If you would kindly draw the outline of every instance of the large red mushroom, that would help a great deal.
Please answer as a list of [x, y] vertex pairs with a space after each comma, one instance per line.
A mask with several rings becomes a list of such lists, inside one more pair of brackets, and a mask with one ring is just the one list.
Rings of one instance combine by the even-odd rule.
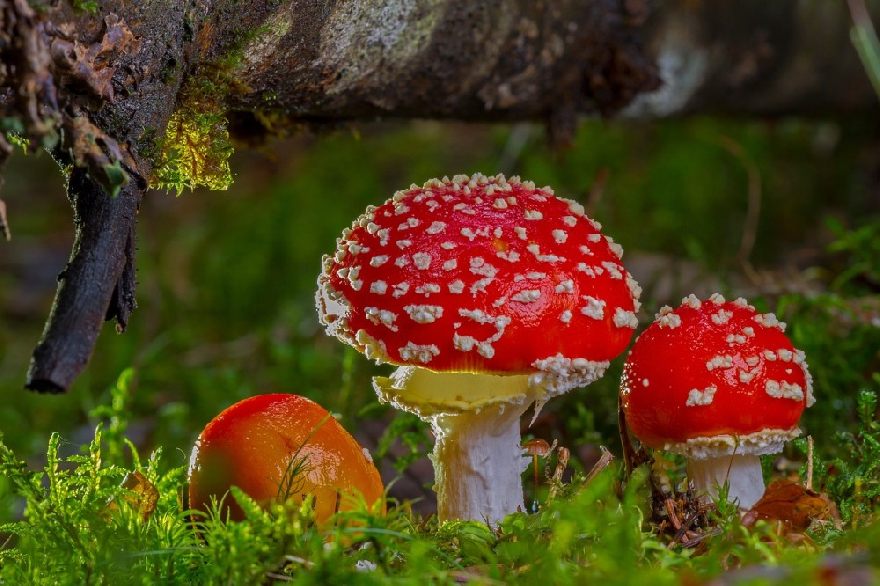
[[728, 484], [728, 499], [746, 510], [761, 498], [764, 490], [760, 456], [780, 452], [784, 442], [799, 435], [798, 421], [804, 409], [814, 403], [812, 384], [803, 353], [795, 348], [784, 333], [785, 324], [769, 313], [759, 313], [742, 297], [730, 303], [717, 293], [703, 302], [691, 295], [675, 310], [667, 306], [661, 309], [655, 320], [636, 340], [624, 366], [621, 389], [621, 400], [629, 429], [647, 446], [683, 454], [688, 458], [688, 477], [703, 498], [717, 496], [719, 487]]
[[520, 448], [520, 417], [529, 405], [591, 383], [603, 375], [610, 361], [625, 349], [637, 324], [639, 287], [621, 264], [622, 248], [600, 232], [601, 225], [587, 217], [581, 204], [555, 196], [549, 187], [537, 188], [532, 182], [473, 174], [433, 180], [397, 193], [382, 205], [368, 208], [338, 240], [336, 255], [325, 257], [316, 299], [319, 315], [328, 332], [379, 362], [400, 366], [390, 377], [377, 377], [373, 383], [381, 400], [415, 413], [431, 423], [437, 440], [433, 455], [439, 517], [496, 521], [524, 506], [520, 474], [527, 463]]

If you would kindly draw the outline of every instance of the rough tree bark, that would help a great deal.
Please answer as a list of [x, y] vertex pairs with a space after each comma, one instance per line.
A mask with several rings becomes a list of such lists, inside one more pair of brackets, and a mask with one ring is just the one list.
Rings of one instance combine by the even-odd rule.
[[[121, 332], [135, 306], [135, 217], [153, 170], [148, 137], [160, 136], [179, 101], [204, 86], [228, 118], [230, 132], [244, 142], [258, 141], [296, 128], [383, 117], [426, 117], [489, 121], [534, 119], [545, 122], [555, 143], [565, 143], [581, 114], [642, 117], [707, 112], [760, 115], [868, 112], [876, 102], [849, 42], [849, 19], [843, 5], [802, 0], [653, 3], [645, 0], [325, 0], [258, 0], [246, 3], [229, 0], [102, 0], [94, 13], [55, 1], [35, 12], [24, 0], [0, 0], [0, 113], [4, 128], [28, 140], [31, 149], [46, 148], [69, 170], [68, 194], [75, 213], [76, 239], [69, 263], [60, 275], [57, 296], [28, 372], [27, 389], [64, 392], [86, 365], [104, 320], [115, 319]], [[10, 148], [0, 132], [0, 165]]]

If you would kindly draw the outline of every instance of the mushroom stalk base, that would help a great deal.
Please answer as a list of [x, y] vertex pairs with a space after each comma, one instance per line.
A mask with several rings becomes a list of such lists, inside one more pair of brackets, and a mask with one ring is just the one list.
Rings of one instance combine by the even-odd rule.
[[701, 459], [688, 459], [687, 470], [689, 479], [693, 484], [698, 496], [705, 499], [717, 497], [721, 488], [725, 483], [729, 483], [728, 502], [737, 502], [739, 509], [748, 510], [762, 497], [765, 490], [760, 457], [756, 455], [735, 455]]
[[439, 415], [432, 418], [432, 425], [437, 439], [432, 457], [435, 473], [435, 488], [438, 500], [438, 515], [440, 520], [461, 519], [497, 523], [510, 513], [524, 510], [524, 505], [521, 475], [530, 461], [524, 456], [520, 443], [520, 418], [527, 406], [507, 404], [484, 407], [478, 411]]

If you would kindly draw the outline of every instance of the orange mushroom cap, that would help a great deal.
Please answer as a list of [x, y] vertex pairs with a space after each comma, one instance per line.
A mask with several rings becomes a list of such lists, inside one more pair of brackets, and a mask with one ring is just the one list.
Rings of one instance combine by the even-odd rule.
[[551, 447], [547, 441], [541, 438], [537, 438], [526, 441], [522, 445], [523, 451], [530, 456], [539, 456], [543, 457], [550, 453]]
[[733, 453], [758, 454], [778, 452], [783, 441], [799, 434], [798, 422], [804, 408], [813, 404], [812, 384], [803, 353], [795, 348], [784, 333], [785, 325], [772, 314], [760, 314], [742, 298], [729, 303], [716, 293], [707, 302], [690, 295], [676, 310], [666, 306], [657, 314], [656, 319], [636, 340], [624, 366], [621, 388], [621, 400], [629, 428], [646, 445], [698, 457]]
[[[321, 524], [338, 510], [350, 510], [362, 498], [371, 507], [381, 503], [384, 488], [379, 475], [368, 453], [324, 408], [307, 398], [290, 394], [266, 394], [254, 396], [236, 403], [219, 414], [202, 431], [191, 453], [189, 476], [189, 498], [191, 508], [207, 510], [213, 497], [221, 499], [234, 484], [262, 505], [280, 498], [303, 498], [307, 495], [314, 495], [316, 520]], [[232, 519], [241, 520], [244, 514], [231, 496], [227, 496], [223, 504]]]

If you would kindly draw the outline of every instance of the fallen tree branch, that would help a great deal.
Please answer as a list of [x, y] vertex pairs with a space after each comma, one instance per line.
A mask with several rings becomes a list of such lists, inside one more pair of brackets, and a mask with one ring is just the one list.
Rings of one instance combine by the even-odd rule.
[[390, 1], [377, 4], [356, 0], [317, 4], [287, 0], [244, 15], [219, 7], [210, 14], [198, 42], [204, 61], [220, 60], [235, 47], [241, 56], [231, 66], [228, 102], [234, 129], [242, 129], [249, 140], [262, 132], [270, 135], [301, 123], [329, 123], [378, 117], [423, 117], [491, 121], [540, 120], [546, 122], [554, 135], [568, 135], [582, 113], [645, 118], [698, 113], [761, 115], [816, 114], [853, 114], [876, 110], [876, 98], [849, 40], [850, 18], [844, 5], [817, 5], [796, 1], [727, 0], [699, 3], [682, 0], [659, 4], [640, 0], [583, 2], [575, 1], [488, 0], [480, 3], [460, 1]]
[[35, 349], [27, 376], [27, 389], [43, 392], [59, 392], [67, 389], [89, 360], [104, 320], [118, 316], [121, 329], [134, 308], [132, 243], [134, 220], [144, 190], [133, 183], [121, 189], [117, 197], [110, 198], [84, 169], [74, 169], [69, 181], [68, 192], [74, 211], [76, 237], [71, 258], [59, 277], [59, 288], [41, 340]]

